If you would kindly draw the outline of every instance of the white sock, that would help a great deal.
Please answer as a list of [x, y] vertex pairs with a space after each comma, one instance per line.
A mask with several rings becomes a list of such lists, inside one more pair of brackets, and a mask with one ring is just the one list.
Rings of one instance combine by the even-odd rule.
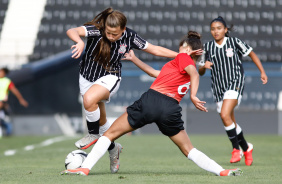
[[89, 122], [95, 122], [99, 120], [100, 118], [100, 111], [99, 107], [94, 111], [90, 112], [84, 109], [86, 117], [86, 120]]
[[236, 132], [238, 136], [242, 131], [242, 130], [238, 123], [237, 122]]
[[218, 164], [213, 160], [211, 159], [203, 153], [195, 148], [193, 148], [189, 153], [187, 158], [191, 160], [201, 168], [205, 170], [213, 173], [219, 176], [221, 171], [225, 170]]
[[232, 124], [226, 127], [225, 125], [224, 127], [227, 132], [228, 131], [235, 128], [235, 123], [233, 122]]
[[99, 130], [99, 134], [102, 136], [110, 127], [113, 123], [114, 122], [109, 122], [107, 119], [107, 122], [102, 126], [100, 126]]
[[88, 168], [90, 171], [92, 168], [104, 154], [105, 154], [109, 147], [111, 143], [111, 142], [107, 137], [103, 136], [101, 137], [100, 137], [84, 161], [81, 167], [82, 168]]

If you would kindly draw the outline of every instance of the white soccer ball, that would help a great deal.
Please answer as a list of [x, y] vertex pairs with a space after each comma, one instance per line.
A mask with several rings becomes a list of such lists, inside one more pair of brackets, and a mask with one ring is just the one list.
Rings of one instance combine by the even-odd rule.
[[87, 157], [87, 153], [81, 150], [75, 150], [71, 152], [67, 155], [67, 156], [65, 160], [65, 168], [68, 169], [75, 169], [80, 168], [83, 162], [86, 158]]

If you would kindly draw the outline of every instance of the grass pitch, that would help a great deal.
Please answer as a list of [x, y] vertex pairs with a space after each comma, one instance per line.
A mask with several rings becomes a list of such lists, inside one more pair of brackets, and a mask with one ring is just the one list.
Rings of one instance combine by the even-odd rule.
[[[191, 134], [190, 138], [194, 146], [216, 161], [226, 169], [239, 167], [244, 171], [243, 176], [235, 177], [220, 177], [201, 169], [191, 161], [184, 157], [175, 145], [167, 137], [160, 135], [148, 135], [124, 136], [117, 141], [121, 143], [124, 148], [120, 158], [121, 162], [121, 166], [119, 172], [115, 174], [110, 173], [108, 153], [98, 162], [90, 172], [89, 176], [62, 176], [58, 174], [64, 169], [64, 161], [67, 154], [71, 151], [75, 150], [74, 142], [81, 137], [61, 138], [32, 136], [28, 137], [5, 137], [0, 140], [0, 184], [17, 184], [50, 183], [54, 184], [67, 183], [99, 184], [110, 183], [149, 184], [164, 183], [207, 183], [211, 184], [230, 183], [235, 183], [276, 184], [281, 183], [282, 177], [281, 173], [282, 169], [282, 137], [274, 135], [246, 135], [248, 141], [254, 144], [254, 153], [253, 151], [254, 162], [252, 166], [245, 166], [244, 159], [240, 162], [235, 164], [230, 164], [229, 161], [231, 157], [231, 145], [225, 134], [219, 135], [195, 135]], [[14, 154], [6, 157], [4, 153]], [[88, 152], [93, 148], [91, 147], [85, 152]]]

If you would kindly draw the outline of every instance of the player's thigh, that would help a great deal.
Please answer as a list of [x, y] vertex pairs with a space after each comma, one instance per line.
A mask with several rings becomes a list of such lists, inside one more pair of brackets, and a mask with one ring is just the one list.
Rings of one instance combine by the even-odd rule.
[[107, 137], [112, 141], [113, 141], [123, 135], [134, 130], [130, 125], [128, 121], [128, 115], [126, 111], [124, 114], [123, 114], [117, 119], [114, 122], [111, 126], [103, 135]]
[[83, 96], [83, 103], [85, 107], [86, 108], [92, 105], [93, 104], [97, 104], [102, 100], [108, 99], [110, 94], [109, 90], [101, 85], [95, 84], [91, 86]]
[[238, 100], [236, 99], [224, 99], [222, 105], [221, 112], [221, 116], [231, 116], [231, 115], [234, 110], [234, 109], [238, 103]]
[[178, 146], [182, 153], [186, 156], [188, 156], [189, 153], [192, 148], [193, 150], [193, 146], [188, 135], [185, 130], [181, 130], [179, 133], [173, 136], [170, 136], [170, 139]]

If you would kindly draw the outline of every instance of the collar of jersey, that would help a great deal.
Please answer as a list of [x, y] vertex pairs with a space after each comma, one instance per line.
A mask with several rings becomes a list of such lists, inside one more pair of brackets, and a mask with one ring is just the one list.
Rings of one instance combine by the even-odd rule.
[[220, 48], [221, 48], [226, 44], [227, 38], [228, 37], [224, 37], [224, 39], [221, 45], [217, 44], [214, 40], [216, 46]]
[[120, 38], [117, 40], [121, 40], [125, 35], [126, 29], [122, 34]]

